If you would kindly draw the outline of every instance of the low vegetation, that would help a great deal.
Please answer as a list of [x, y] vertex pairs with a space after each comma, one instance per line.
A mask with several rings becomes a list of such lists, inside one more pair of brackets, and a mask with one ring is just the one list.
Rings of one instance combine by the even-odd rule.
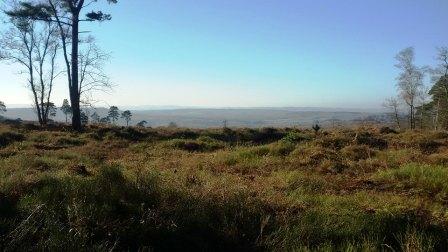
[[100, 251], [143, 250], [255, 250], [306, 251], [310, 250], [375, 251], [446, 251], [448, 247], [448, 132], [395, 131], [385, 129], [363, 128], [326, 131], [291, 129], [223, 129], [193, 130], [177, 128], [147, 128], [91, 127], [78, 134], [59, 126], [44, 130], [25, 125], [0, 125], [0, 250], [96, 250]]

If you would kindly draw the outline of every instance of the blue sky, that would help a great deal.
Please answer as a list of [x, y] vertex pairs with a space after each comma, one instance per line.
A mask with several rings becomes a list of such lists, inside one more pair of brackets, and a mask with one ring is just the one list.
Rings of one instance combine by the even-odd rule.
[[[117, 87], [113, 93], [96, 95], [104, 104], [125, 105], [166, 105], [224, 107], [265, 106], [304, 106], [372, 108], [380, 106], [384, 98], [395, 94], [395, 82], [394, 55], [405, 47], [414, 46], [417, 54], [417, 63], [424, 65], [434, 64], [435, 47], [448, 45], [448, 34], [446, 30], [446, 15], [448, 0], [345, 0], [341, 1], [319, 0], [169, 0], [121, 0], [118, 5], [104, 6], [113, 16], [112, 21], [84, 27], [95, 35], [99, 44], [104, 50], [112, 53], [112, 58], [106, 69]], [[16, 67], [0, 64], [1, 88], [0, 99], [9, 104], [29, 104], [30, 98]], [[69, 96], [62, 78], [56, 88], [53, 100], [58, 103]]]

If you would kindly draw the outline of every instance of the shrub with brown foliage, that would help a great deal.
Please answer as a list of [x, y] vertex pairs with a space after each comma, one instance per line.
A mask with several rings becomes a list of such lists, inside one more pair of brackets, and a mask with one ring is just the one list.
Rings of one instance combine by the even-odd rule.
[[370, 148], [369, 146], [365, 145], [352, 145], [344, 147], [341, 151], [341, 153], [348, 159], [356, 161], [363, 160], [371, 158], [375, 155], [375, 151]]
[[19, 141], [23, 141], [25, 138], [26, 137], [22, 134], [14, 132], [2, 132], [4, 133], [0, 133], [0, 148], [3, 147], [4, 147], [14, 142]]

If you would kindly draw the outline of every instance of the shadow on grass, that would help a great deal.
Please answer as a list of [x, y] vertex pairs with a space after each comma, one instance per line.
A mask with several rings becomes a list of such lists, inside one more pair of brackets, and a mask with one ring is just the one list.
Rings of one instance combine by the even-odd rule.
[[1, 250], [8, 250], [84, 250], [88, 249], [101, 250], [117, 249], [134, 251], [143, 249], [172, 250], [257, 250], [256, 241], [259, 234], [261, 217], [267, 213], [261, 203], [251, 202], [247, 196], [239, 195], [222, 200], [207, 198], [195, 197], [174, 188], [161, 188], [156, 176], [147, 174], [132, 181], [124, 176], [118, 167], [108, 167], [101, 170], [98, 175], [91, 178], [74, 177], [58, 178], [45, 177], [18, 200], [12, 200], [12, 196], [2, 195], [0, 199], [1, 203]]
[[205, 251], [236, 251], [314, 249], [322, 249], [322, 244], [334, 249], [385, 249], [392, 248], [399, 251], [409, 247], [419, 250], [424, 249], [447, 250], [447, 230], [440, 226], [432, 225], [426, 214], [413, 211], [405, 211], [393, 213], [386, 212], [364, 211], [356, 208], [355, 199], [327, 196], [309, 201], [309, 208], [293, 211], [286, 209], [275, 209], [255, 198], [243, 193], [215, 196], [209, 195], [205, 196], [195, 195], [185, 189], [163, 184], [157, 174], [148, 173], [131, 178], [124, 175], [119, 167], [105, 167], [92, 177], [73, 176], [60, 178], [44, 177], [20, 196], [6, 193], [0, 195], [0, 249], [8, 251], [15, 250], [126, 250], [133, 251], [154, 249], [164, 251], [198, 250]]

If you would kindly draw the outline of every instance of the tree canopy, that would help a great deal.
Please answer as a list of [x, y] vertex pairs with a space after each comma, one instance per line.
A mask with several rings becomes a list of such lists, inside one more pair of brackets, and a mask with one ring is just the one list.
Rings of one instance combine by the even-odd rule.
[[121, 116], [125, 121], [127, 126], [129, 126], [129, 122], [131, 121], [132, 115], [131, 111], [127, 110], [125, 111], [123, 111], [121, 115]]
[[3, 113], [7, 111], [6, 106], [4, 102], [0, 101], [0, 113]]
[[114, 106], [111, 106], [109, 109], [108, 114], [108, 118], [113, 122], [111, 123], [115, 123], [118, 120], [119, 116], [120, 116], [118, 107]]

